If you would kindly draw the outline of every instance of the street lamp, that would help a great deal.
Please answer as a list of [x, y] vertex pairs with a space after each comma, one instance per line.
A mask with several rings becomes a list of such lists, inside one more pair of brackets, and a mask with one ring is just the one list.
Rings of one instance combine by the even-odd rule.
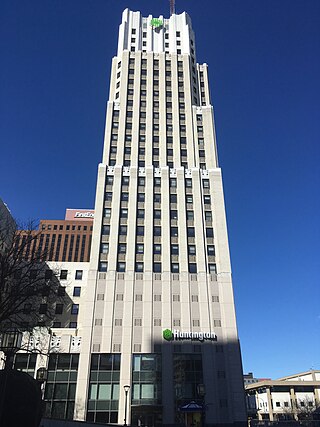
[[128, 394], [130, 387], [130, 385], [124, 385], [125, 397], [125, 413], [124, 422], [124, 426], [127, 426], [127, 404]]
[[44, 397], [45, 385], [44, 385], [48, 378], [48, 372], [46, 368], [44, 367], [40, 367], [37, 371], [36, 375], [36, 379], [40, 385], [41, 391], [41, 395], [43, 401]]

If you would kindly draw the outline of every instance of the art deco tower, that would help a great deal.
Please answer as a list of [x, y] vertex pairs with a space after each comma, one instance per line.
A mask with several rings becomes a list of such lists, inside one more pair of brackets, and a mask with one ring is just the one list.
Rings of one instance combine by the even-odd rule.
[[[79, 332], [83, 338], [79, 364], [76, 400], [85, 399], [77, 417], [93, 421], [123, 423], [126, 403], [123, 387], [129, 384], [127, 424], [168, 425], [184, 420], [189, 425], [204, 422], [211, 425], [241, 425], [245, 420], [241, 361], [237, 334], [221, 173], [217, 157], [213, 112], [209, 89], [207, 64], [197, 64], [195, 36], [187, 13], [171, 15], [170, 19], [147, 17], [125, 9], [120, 27], [117, 56], [113, 58], [109, 99], [107, 106], [103, 157], [98, 173], [92, 246], [84, 316]], [[185, 412], [184, 407], [193, 401], [197, 402], [193, 412]], [[204, 401], [206, 406], [205, 418], [200, 419]]]

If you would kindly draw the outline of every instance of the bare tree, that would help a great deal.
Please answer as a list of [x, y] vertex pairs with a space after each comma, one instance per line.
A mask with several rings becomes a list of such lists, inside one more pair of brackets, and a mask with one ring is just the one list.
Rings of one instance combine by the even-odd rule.
[[30, 330], [34, 327], [48, 325], [54, 317], [56, 300], [63, 298], [64, 288], [60, 287], [56, 272], [49, 268], [46, 262], [46, 248], [42, 249], [41, 232], [35, 229], [33, 221], [23, 228], [6, 223], [0, 227], [0, 332], [10, 328], [17, 328], [21, 330]]
[[295, 407], [297, 415], [299, 420], [311, 420], [313, 417], [314, 412], [319, 408], [319, 406], [317, 402], [307, 396], [306, 396], [302, 399], [300, 399], [295, 402]]

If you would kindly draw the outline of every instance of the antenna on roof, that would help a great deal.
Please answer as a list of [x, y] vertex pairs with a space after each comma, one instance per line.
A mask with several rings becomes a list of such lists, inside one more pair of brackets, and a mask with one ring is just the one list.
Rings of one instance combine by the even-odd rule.
[[175, 0], [170, 0], [170, 16], [174, 14], [175, 14]]

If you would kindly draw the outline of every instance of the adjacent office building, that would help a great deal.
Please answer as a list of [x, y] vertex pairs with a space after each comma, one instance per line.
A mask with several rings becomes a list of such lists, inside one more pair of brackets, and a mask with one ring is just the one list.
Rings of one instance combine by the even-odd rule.
[[320, 370], [311, 370], [306, 372], [280, 378], [276, 380], [266, 379], [261, 379], [257, 382], [246, 385], [246, 393], [248, 416], [252, 419], [251, 424], [254, 425], [254, 421], [258, 421], [309, 420], [319, 420], [320, 390]]
[[[44, 258], [48, 261], [63, 262], [88, 262], [90, 258], [90, 253], [92, 237], [94, 210], [82, 209], [66, 209], [65, 220], [40, 220], [39, 229], [35, 230], [31, 233], [33, 237], [29, 239], [30, 230], [23, 231], [19, 231], [20, 243], [25, 247], [24, 256], [27, 260], [35, 251], [39, 251], [44, 254]], [[30, 241], [27, 243], [28, 238]]]
[[[169, 19], [149, 17], [125, 9], [119, 30], [118, 51], [112, 62], [109, 100], [107, 106], [103, 157], [98, 173], [90, 262], [70, 264], [72, 272], [66, 286], [74, 311], [70, 314], [74, 323], [60, 322], [50, 340], [49, 375], [45, 394], [48, 416], [97, 422], [155, 426], [182, 423], [186, 425], [236, 426], [245, 425], [246, 418], [241, 361], [236, 324], [221, 172], [217, 157], [213, 110], [209, 90], [207, 65], [197, 63], [195, 38], [190, 18], [186, 13], [172, 14]], [[83, 270], [81, 292], [75, 296], [76, 280], [77, 270]], [[58, 267], [66, 271], [68, 263]]]

